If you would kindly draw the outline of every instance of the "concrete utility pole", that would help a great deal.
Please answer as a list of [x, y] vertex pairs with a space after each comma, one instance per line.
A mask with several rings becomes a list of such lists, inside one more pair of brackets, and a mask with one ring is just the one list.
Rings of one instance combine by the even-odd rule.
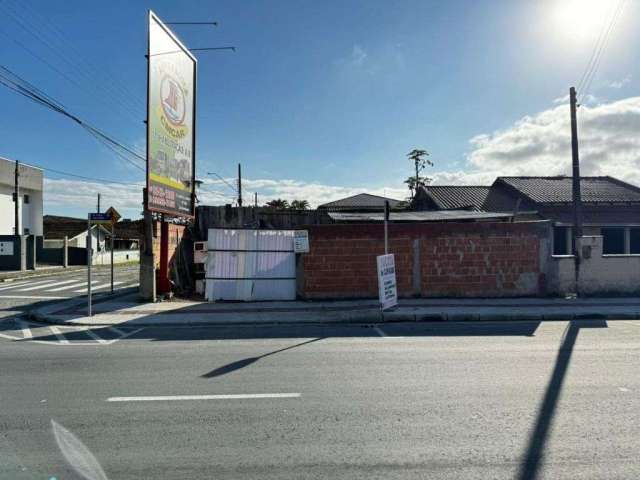
[[238, 186], [237, 184], [238, 192], [238, 217], [239, 227], [243, 227], [243, 221], [242, 198], [242, 192], [241, 169], [241, 165], [242, 164], [238, 163]]
[[575, 278], [576, 294], [578, 294], [579, 286], [580, 258], [578, 250], [578, 240], [582, 235], [582, 210], [580, 180], [579, 153], [577, 129], [577, 119], [576, 115], [577, 105], [576, 91], [574, 87], [570, 87], [570, 92], [571, 137], [572, 159], [572, 188], [573, 210], [574, 221], [573, 236], [574, 249], [575, 273]]
[[97, 213], [100, 213], [101, 194], [99, 192], [97, 195]]
[[238, 167], [238, 186], [237, 184], [238, 192], [238, 206], [242, 208], [242, 192], [241, 171], [241, 165], [239, 162]]
[[15, 185], [14, 190], [14, 232], [16, 236], [21, 234], [19, 227], [19, 161], [16, 160], [15, 165], [14, 181]]
[[254, 192], [254, 195], [255, 207], [258, 207], [258, 196], [257, 192]]

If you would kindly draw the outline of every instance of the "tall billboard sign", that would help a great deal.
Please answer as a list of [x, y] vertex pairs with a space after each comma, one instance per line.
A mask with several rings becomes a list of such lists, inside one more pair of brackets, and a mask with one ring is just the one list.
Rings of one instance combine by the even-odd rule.
[[154, 13], [149, 11], [147, 119], [147, 187], [146, 210], [157, 212], [179, 217], [193, 217], [194, 212], [195, 162], [195, 100], [197, 60], [170, 30]]

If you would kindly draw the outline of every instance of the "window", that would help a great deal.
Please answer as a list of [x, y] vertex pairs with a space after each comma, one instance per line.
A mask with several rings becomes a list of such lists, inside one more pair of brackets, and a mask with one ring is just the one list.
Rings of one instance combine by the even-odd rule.
[[630, 254], [640, 254], [640, 227], [636, 227], [634, 228], [630, 228]]
[[30, 202], [29, 194], [28, 196], [26, 193], [23, 197], [23, 203], [25, 204], [29, 204]]
[[570, 233], [570, 227], [562, 226], [555, 226], [553, 230], [554, 235], [553, 242], [553, 255], [569, 255], [569, 247], [567, 239], [571, 236]]
[[601, 234], [603, 238], [603, 254], [625, 254], [625, 229], [622, 227], [606, 227], [601, 229]]

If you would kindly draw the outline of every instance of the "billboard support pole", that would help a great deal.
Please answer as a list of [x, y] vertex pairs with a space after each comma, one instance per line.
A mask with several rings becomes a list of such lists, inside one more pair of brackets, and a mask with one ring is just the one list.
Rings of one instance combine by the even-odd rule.
[[168, 278], [168, 252], [169, 234], [168, 223], [162, 214], [161, 220], [160, 241], [159, 275], [159, 283], [158, 287], [159, 293], [165, 294], [170, 290]]

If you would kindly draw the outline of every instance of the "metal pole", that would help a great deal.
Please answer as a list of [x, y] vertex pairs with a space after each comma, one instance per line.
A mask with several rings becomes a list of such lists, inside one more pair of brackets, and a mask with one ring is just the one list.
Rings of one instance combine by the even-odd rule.
[[241, 169], [241, 165], [239, 162], [238, 167], [238, 206], [239, 212], [238, 217], [239, 223], [239, 227], [243, 227], [243, 221], [242, 198], [242, 192]]
[[14, 178], [15, 182], [14, 191], [14, 232], [16, 236], [21, 234], [19, 226], [19, 163], [17, 160], [15, 163], [15, 171]]
[[575, 285], [576, 295], [579, 291], [580, 257], [578, 253], [578, 238], [582, 236], [582, 214], [581, 193], [580, 178], [579, 155], [577, 129], [577, 119], [576, 112], [577, 106], [576, 91], [574, 87], [570, 87], [570, 94], [571, 133], [572, 163], [572, 187], [574, 224], [573, 233], [573, 250], [575, 266]]
[[87, 290], [88, 294], [87, 298], [88, 304], [88, 316], [91, 317], [92, 315], [92, 306], [91, 301], [92, 297], [91, 286], [91, 274], [92, 254], [91, 250], [92, 246], [91, 233], [91, 228], [90, 215], [89, 213], [87, 224], [87, 239], [86, 243], [87, 247]]
[[110, 285], [112, 295], [114, 292], [114, 236], [115, 226], [113, 222], [112, 224], [111, 235], [111, 250], [110, 254], [111, 260], [111, 285]]
[[384, 208], [384, 239], [385, 255], [389, 254], [388, 249], [388, 232], [389, 210], [389, 203], [386, 199], [385, 201]]

